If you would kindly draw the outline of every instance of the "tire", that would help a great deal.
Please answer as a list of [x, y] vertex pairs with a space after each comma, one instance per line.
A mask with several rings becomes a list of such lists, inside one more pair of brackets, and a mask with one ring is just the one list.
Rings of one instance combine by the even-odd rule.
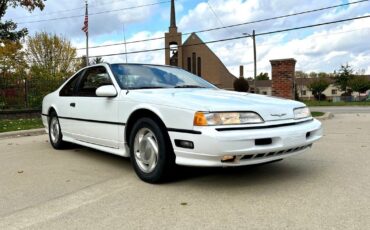
[[129, 140], [131, 162], [136, 173], [141, 180], [150, 183], [160, 183], [170, 178], [171, 172], [174, 168], [175, 164], [175, 156], [173, 150], [167, 131], [159, 126], [159, 122], [150, 118], [140, 118], [134, 125]]
[[51, 112], [49, 116], [49, 140], [54, 149], [63, 149], [68, 145], [62, 139], [63, 137], [59, 121], [57, 114], [55, 112]]

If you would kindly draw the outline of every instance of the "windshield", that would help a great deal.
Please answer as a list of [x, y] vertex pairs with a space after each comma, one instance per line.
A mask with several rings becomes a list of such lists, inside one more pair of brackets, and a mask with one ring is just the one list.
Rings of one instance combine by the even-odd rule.
[[200, 77], [179, 68], [161, 66], [139, 65], [112, 64], [111, 69], [117, 80], [119, 84], [122, 89], [134, 89], [157, 88], [217, 88]]

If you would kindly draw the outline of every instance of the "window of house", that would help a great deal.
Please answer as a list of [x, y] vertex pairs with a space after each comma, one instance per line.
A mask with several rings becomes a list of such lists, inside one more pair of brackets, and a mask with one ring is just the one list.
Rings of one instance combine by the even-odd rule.
[[267, 95], [267, 92], [265, 91], [262, 92], [263, 95]]
[[332, 89], [332, 95], [336, 95], [337, 93], [337, 89]]
[[95, 97], [96, 95], [96, 89], [104, 85], [112, 85], [112, 82], [109, 75], [106, 70], [104, 66], [99, 66], [97, 67], [92, 67], [86, 70], [79, 84], [77, 94], [80, 96]]
[[200, 76], [201, 76], [201, 57], [198, 57], [197, 60], [197, 75]]
[[301, 93], [302, 96], [306, 96], [306, 90], [302, 90]]

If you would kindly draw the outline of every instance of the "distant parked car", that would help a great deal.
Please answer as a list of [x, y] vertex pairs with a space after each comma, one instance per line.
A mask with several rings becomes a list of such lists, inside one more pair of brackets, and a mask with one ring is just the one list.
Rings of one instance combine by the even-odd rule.
[[42, 108], [42, 121], [49, 135], [51, 145], [57, 149], [62, 149], [66, 142], [70, 142], [126, 157], [131, 157], [132, 164], [137, 174], [142, 180], [152, 183], [160, 182], [170, 175], [174, 165], [203, 166], [240, 166], [270, 162], [302, 153], [311, 147], [313, 143], [322, 137], [321, 123], [312, 117], [308, 108], [301, 102], [260, 95], [221, 90], [203, 79], [177, 67], [137, 64], [108, 64], [104, 63], [88, 67], [79, 71], [54, 92], [44, 98]]

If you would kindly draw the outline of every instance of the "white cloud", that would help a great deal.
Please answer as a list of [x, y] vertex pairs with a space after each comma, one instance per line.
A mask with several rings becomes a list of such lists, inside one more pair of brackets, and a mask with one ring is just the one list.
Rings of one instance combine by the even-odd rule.
[[[157, 51], [153, 52], [149, 52], [132, 54], [127, 55], [128, 62], [133, 63], [141, 63], [160, 64], [164, 64], [164, 51]], [[143, 42], [137, 43], [127, 44], [127, 52], [132, 52], [137, 51], [154, 49], [159, 48], [163, 48], [164, 44], [163, 40], [151, 40], [153, 41]], [[125, 53], [125, 45], [118, 45], [116, 46], [112, 46], [96, 48], [89, 48], [89, 56], [96, 56], [108, 54], [112, 54]], [[164, 32], [160, 31], [153, 33], [146, 31], [142, 31], [127, 39], [127, 42], [147, 39], [160, 37], [163, 36]], [[126, 56], [122, 54], [120, 55], [102, 57], [105, 61], [114, 62], [126, 62]], [[88, 46], [105, 45], [115, 43], [117, 41], [107, 41], [103, 43], [97, 43], [93, 42]], [[74, 46], [80, 47], [84, 47], [85, 45], [84, 41], [74, 42]], [[85, 55], [86, 50], [78, 50], [78, 55], [80, 56]]]
[[[301, 30], [269, 36], [257, 37], [258, 72], [271, 72], [269, 59], [294, 58], [298, 61], [296, 68], [305, 71], [323, 71], [332, 72], [342, 64], [347, 62], [357, 69], [365, 69], [369, 74], [369, 58], [368, 43], [370, 19], [365, 19], [319, 27], [310, 30]], [[217, 15], [225, 25], [240, 23], [318, 8], [343, 3], [339, 1], [331, 1], [330, 3], [316, 0], [312, 1], [297, 2], [292, 0], [284, 1], [272, 0], [274, 1], [260, 0], [243, 1], [237, 0], [211, 0], [211, 4]], [[316, 13], [244, 26], [230, 28], [216, 32], [200, 34], [204, 41], [235, 36], [239, 36], [244, 32], [251, 32], [254, 28], [258, 33], [262, 31], [271, 31], [286, 28], [364, 15], [369, 12], [369, 3], [362, 3], [346, 7], [323, 11]], [[247, 76], [253, 76], [253, 53], [251, 39], [246, 38], [210, 45], [210, 46], [234, 75], [238, 76], [238, 67], [241, 63], [245, 66]], [[199, 4], [180, 20], [179, 26], [185, 31], [216, 27], [220, 24], [204, 2]]]
[[[356, 70], [365, 69], [366, 73], [370, 74], [370, 52], [368, 48], [368, 38], [370, 34], [370, 18], [308, 29], [257, 37], [258, 72], [271, 72], [269, 60], [279, 58], [295, 58], [297, 62], [296, 69], [307, 71], [324, 71], [331, 72], [342, 64], [349, 62]], [[122, 34], [122, 22], [129, 23], [129, 29], [133, 28], [138, 24], [147, 24], [146, 29], [140, 30], [126, 40], [131, 41], [163, 36], [168, 25], [152, 28], [156, 20], [169, 20], [169, 5], [161, 5], [146, 8], [90, 17], [91, 46], [116, 43], [118, 35]], [[344, 3], [342, 0], [325, 1], [319, 0], [306, 1], [286, 0], [210, 0], [209, 2], [224, 26], [228, 25], [272, 17]], [[345, 7], [260, 23], [255, 23], [207, 33], [199, 33], [200, 37], [205, 41], [213, 40], [238, 36], [245, 32], [251, 33], [253, 29], [258, 33], [340, 19], [370, 14], [370, 1]], [[253, 76], [253, 56], [252, 39], [246, 38], [238, 40], [210, 44], [211, 49], [217, 54], [233, 74], [238, 75], [238, 65], [244, 64], [247, 76]], [[194, 7], [190, 9], [185, 0], [178, 0], [176, 4], [176, 9], [183, 17], [176, 16], [180, 32], [188, 32], [222, 26], [212, 12], [205, 0], [201, 1]], [[72, 40], [77, 47], [85, 47], [84, 35], [81, 31], [83, 17], [61, 21], [52, 21], [45, 23], [26, 24], [31, 32], [42, 31], [61, 33]], [[122, 8], [134, 5], [148, 4], [148, 0], [138, 0], [118, 1], [113, 4], [103, 4], [111, 1], [97, 0], [91, 2], [90, 12], [94, 12]], [[164, 50], [155, 52], [141, 53], [128, 55], [129, 62], [153, 63], [164, 64]], [[43, 15], [67, 8], [77, 8], [83, 6], [83, 1], [67, 1], [46, 1], [47, 6]], [[128, 52], [165, 47], [163, 39], [127, 45]], [[90, 49], [90, 55], [99, 55], [125, 52], [124, 45]], [[8, 11], [7, 18], [18, 18], [28, 14], [25, 10], [17, 9]], [[84, 13], [84, 8], [72, 12], [33, 18], [28, 20], [34, 20], [60, 16]], [[104, 60], [123, 62], [126, 57], [118, 56], [104, 57]], [[103, 42], [99, 42], [98, 36], [105, 38]], [[79, 50], [79, 55], [84, 54], [84, 50]], [[26, 21], [24, 18], [16, 21]], [[93, 8], [94, 4], [98, 8]]]

